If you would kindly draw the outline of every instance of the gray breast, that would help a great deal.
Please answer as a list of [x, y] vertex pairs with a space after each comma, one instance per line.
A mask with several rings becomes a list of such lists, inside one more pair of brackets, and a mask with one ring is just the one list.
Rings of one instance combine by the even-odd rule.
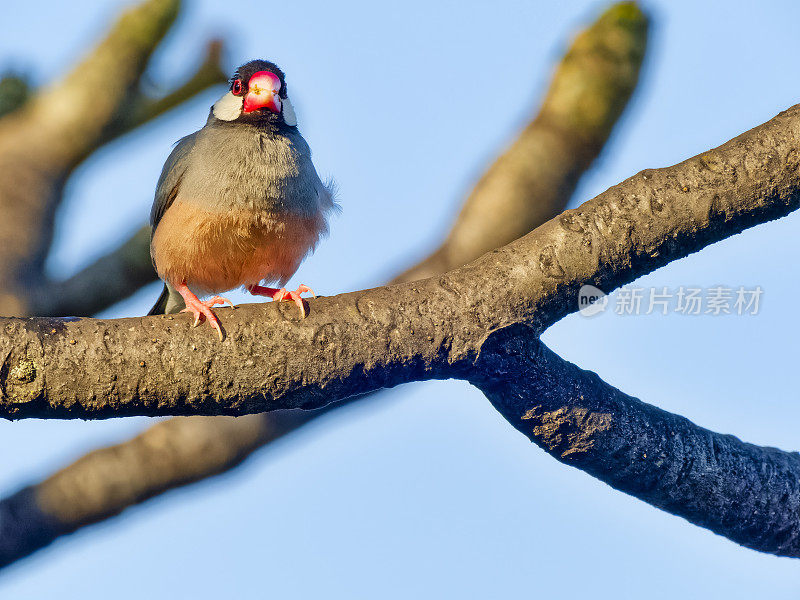
[[225, 126], [207, 126], [199, 132], [180, 188], [179, 200], [198, 204], [208, 209], [225, 211], [233, 207], [247, 207], [253, 210], [290, 213], [309, 217], [329, 207], [330, 198], [313, 165], [309, 146], [299, 133], [279, 134], [265, 133], [253, 127]]

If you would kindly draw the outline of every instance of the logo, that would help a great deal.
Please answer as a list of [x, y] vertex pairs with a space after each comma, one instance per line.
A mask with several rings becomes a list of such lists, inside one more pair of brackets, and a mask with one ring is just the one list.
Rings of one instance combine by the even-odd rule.
[[603, 291], [596, 287], [591, 285], [584, 285], [579, 289], [578, 300], [578, 309], [581, 315], [585, 317], [591, 317], [604, 312], [608, 304], [608, 297]]

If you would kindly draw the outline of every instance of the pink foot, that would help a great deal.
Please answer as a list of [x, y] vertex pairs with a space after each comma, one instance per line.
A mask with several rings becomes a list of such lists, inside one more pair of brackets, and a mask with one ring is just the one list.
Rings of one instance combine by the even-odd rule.
[[307, 315], [304, 302], [301, 296], [302, 293], [309, 292], [315, 297], [313, 290], [302, 283], [295, 291], [289, 291], [284, 288], [274, 288], [259, 286], [260, 285], [247, 286], [248, 291], [254, 295], [266, 296], [271, 298], [275, 301], [281, 301], [287, 299], [293, 301], [298, 307], [303, 318]]
[[217, 304], [228, 304], [233, 308], [233, 304], [229, 299], [219, 296], [215, 296], [209, 300], [201, 301], [184, 283], [174, 287], [183, 297], [186, 307], [180, 312], [189, 312], [193, 314], [195, 319], [192, 327], [197, 327], [204, 317], [217, 332], [221, 342], [224, 338], [224, 334], [219, 320], [212, 309]]

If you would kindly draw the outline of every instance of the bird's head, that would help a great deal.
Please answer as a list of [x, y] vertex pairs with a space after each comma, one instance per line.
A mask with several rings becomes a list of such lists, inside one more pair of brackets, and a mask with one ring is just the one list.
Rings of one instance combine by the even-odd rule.
[[240, 66], [231, 78], [229, 91], [212, 106], [212, 115], [217, 119], [223, 121], [235, 121], [253, 123], [266, 123], [278, 125], [296, 126], [296, 118], [292, 105], [288, 98], [284, 73], [272, 62], [261, 60], [253, 60]]

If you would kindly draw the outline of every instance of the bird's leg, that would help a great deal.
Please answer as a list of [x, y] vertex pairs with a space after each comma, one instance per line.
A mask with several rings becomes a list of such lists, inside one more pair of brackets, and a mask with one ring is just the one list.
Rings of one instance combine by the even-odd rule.
[[245, 287], [251, 294], [270, 297], [273, 301], [290, 300], [296, 304], [300, 310], [301, 315], [304, 319], [306, 315], [305, 305], [301, 295], [302, 293], [309, 292], [315, 297], [313, 290], [302, 283], [295, 291], [289, 291], [284, 288], [273, 288], [256, 285], [250, 285]]
[[217, 332], [221, 341], [225, 338], [219, 321], [212, 309], [214, 305], [227, 303], [233, 308], [233, 303], [226, 298], [219, 296], [215, 296], [202, 302], [188, 287], [184, 281], [180, 284], [173, 287], [180, 293], [186, 306], [181, 312], [190, 312], [194, 315], [195, 319], [193, 327], [197, 326], [203, 318], [207, 319], [209, 323]]

